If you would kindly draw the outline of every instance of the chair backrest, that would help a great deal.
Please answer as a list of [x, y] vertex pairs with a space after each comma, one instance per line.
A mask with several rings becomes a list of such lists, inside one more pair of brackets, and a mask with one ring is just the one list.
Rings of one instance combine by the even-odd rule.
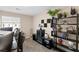
[[25, 38], [23, 33], [21, 31], [19, 34], [19, 37], [17, 41], [17, 47], [18, 45], [17, 50], [18, 52], [22, 52], [23, 50], [23, 43]]
[[17, 27], [14, 31], [14, 36], [16, 40], [18, 40], [20, 31]]
[[6, 27], [4, 28], [0, 28], [0, 30], [7, 31], [12, 31], [14, 29], [11, 27]]

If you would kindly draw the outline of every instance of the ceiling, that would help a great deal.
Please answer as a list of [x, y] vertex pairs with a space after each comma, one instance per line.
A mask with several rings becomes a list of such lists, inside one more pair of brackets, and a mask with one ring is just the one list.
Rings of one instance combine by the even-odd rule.
[[28, 15], [33, 16], [38, 14], [43, 11], [47, 9], [54, 8], [53, 6], [0, 6], [0, 10], [5, 11], [12, 12], [20, 14]]

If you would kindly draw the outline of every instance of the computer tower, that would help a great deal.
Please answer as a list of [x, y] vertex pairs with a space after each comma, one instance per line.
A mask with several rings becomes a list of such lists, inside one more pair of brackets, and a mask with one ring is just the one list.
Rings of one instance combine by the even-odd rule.
[[37, 30], [37, 41], [42, 44], [43, 44], [45, 32], [45, 30], [39, 29], [41, 30]]

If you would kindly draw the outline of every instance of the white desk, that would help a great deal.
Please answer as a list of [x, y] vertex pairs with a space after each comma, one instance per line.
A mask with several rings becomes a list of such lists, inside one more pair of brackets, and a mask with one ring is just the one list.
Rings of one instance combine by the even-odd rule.
[[6, 49], [11, 42], [12, 42], [13, 36], [11, 31], [0, 31], [0, 51], [2, 51], [6, 50]]

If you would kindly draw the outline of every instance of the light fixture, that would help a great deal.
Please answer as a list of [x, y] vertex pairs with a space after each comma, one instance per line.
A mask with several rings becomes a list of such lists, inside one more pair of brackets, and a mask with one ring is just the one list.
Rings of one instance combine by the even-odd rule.
[[20, 8], [16, 8], [16, 10], [22, 10]]

